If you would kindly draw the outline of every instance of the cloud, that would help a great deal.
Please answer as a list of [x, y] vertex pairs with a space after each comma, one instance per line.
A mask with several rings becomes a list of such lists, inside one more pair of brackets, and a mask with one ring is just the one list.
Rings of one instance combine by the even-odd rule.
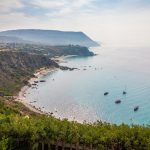
[[78, 8], [89, 4], [93, 1], [95, 0], [33, 0], [29, 2], [31, 4], [37, 7], [47, 8], [51, 8], [55, 9], [59, 8], [60, 9], [63, 7], [70, 7], [75, 6], [73, 7], [78, 7]]
[[15, 13], [3, 14], [4, 15], [0, 14], [0, 20], [4, 20], [0, 22], [0, 30], [14, 29], [21, 28], [29, 28], [36, 27], [34, 28], [40, 27], [38, 28], [42, 27], [40, 25], [40, 20], [36, 18], [32, 17], [28, 17], [24, 15], [24, 13], [17, 12], [13, 12]]
[[45, 8], [51, 8], [49, 9], [54, 8], [56, 8], [54, 9], [59, 8], [65, 6], [66, 2], [67, 1], [61, 0], [31, 0], [33, 1], [29, 1], [29, 5], [30, 4], [36, 7]]
[[37, 8], [41, 10], [41, 13], [44, 9], [44, 13], [43, 15], [50, 17], [60, 17], [73, 14], [81, 12], [80, 13], [87, 11], [86, 12], [92, 9], [93, 5], [93, 2], [96, 0], [31, 0], [33, 1], [28, 1], [26, 4], [31, 6], [37, 9]]
[[24, 6], [21, 2], [20, 0], [1, 0], [0, 3], [0, 13], [8, 13], [15, 10], [20, 9], [22, 9]]

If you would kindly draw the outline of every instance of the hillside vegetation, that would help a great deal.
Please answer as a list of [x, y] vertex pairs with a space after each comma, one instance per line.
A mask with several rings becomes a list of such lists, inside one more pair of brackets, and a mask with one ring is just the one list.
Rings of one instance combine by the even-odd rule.
[[93, 56], [94, 54], [93, 52], [89, 51], [90, 50], [86, 47], [84, 47], [76, 45], [57, 46], [44, 45], [38, 44], [34, 45], [36, 44], [25, 44], [9, 43], [1, 43], [0, 46], [0, 51], [4, 51], [4, 50], [24, 52], [40, 54], [46, 55], [50, 57], [59, 56], [73, 55], [82, 56]]
[[58, 67], [58, 66], [55, 62], [51, 60], [47, 57], [42, 55], [35, 54], [31, 54], [24, 52], [3, 51], [2, 51], [0, 53], [0, 92], [7, 96], [14, 94], [14, 93], [19, 91], [22, 86], [28, 83], [29, 78], [33, 77], [33, 75], [37, 68], [38, 69], [39, 69], [43, 67]]
[[[150, 150], [150, 128], [142, 126], [130, 126], [122, 124], [118, 126], [116, 125], [99, 122], [93, 124], [83, 123], [85, 124], [80, 124], [76, 122], [70, 122], [66, 120], [62, 120], [62, 121], [51, 116], [41, 115], [21, 115], [17, 109], [13, 107], [12, 108], [5, 105], [1, 99], [0, 104], [0, 149], [5, 148], [9, 149], [10, 148], [15, 150], [28, 149], [27, 142], [32, 143], [31, 147], [34, 149], [37, 149], [39, 143], [44, 142], [56, 142], [60, 141], [66, 143], [76, 144], [81, 145], [85, 145], [89, 147], [92, 145], [93, 148], [100, 150]], [[22, 145], [18, 146], [16, 140], [23, 140]]]

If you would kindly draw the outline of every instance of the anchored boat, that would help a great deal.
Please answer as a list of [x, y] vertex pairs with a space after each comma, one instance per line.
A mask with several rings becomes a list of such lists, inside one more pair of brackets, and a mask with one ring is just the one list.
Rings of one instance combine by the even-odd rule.
[[134, 110], [135, 112], [138, 111], [139, 107], [140, 106], [136, 106], [135, 108], [134, 106]]
[[116, 104], [120, 104], [121, 102], [121, 100], [116, 100], [115, 102]]
[[105, 92], [104, 95], [105, 96], [109, 94], [109, 92]]
[[122, 94], [125, 95], [128, 93], [125, 91], [124, 90]]

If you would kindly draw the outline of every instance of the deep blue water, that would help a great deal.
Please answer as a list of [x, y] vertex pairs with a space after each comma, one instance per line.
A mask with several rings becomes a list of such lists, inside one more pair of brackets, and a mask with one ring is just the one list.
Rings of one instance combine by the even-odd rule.
[[[92, 57], [75, 57], [67, 58], [67, 63], [61, 64], [67, 66], [79, 68], [81, 70], [67, 71], [63, 71], [59, 70], [49, 74], [43, 78], [47, 81], [44, 83], [39, 83], [38, 89], [29, 89], [26, 96], [29, 102], [36, 100], [38, 101], [34, 105], [37, 107], [43, 107], [43, 110], [49, 112], [54, 112], [57, 117], [60, 116], [65, 118], [73, 119], [81, 121], [85, 120], [90, 121], [100, 120], [118, 124], [123, 123], [132, 124], [130, 123], [139, 124], [150, 124], [150, 48], [118, 48], [101, 47], [91, 50], [99, 55]], [[116, 105], [114, 101], [118, 99], [122, 100], [121, 104]], [[135, 106], [139, 106], [139, 110], [136, 112], [133, 110]], [[109, 96], [104, 96], [104, 92], [109, 91]], [[126, 90], [127, 94], [123, 96], [122, 92]]]

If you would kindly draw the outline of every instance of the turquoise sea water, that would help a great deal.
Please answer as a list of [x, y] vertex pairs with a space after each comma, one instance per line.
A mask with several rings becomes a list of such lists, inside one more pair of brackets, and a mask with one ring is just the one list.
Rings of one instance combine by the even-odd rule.
[[[47, 82], [38, 84], [38, 89], [28, 89], [26, 96], [29, 103], [35, 100], [38, 101], [33, 104], [37, 107], [43, 107], [42, 110], [48, 112], [54, 112], [55, 116], [65, 118], [74, 119], [80, 121], [86, 120], [89, 121], [94, 121], [98, 119], [100, 120], [118, 124], [123, 123], [132, 124], [130, 123], [139, 124], [150, 124], [150, 48], [120, 48], [101, 47], [90, 49], [99, 55], [92, 57], [71, 57], [66, 59], [67, 63], [63, 63], [62, 65], [79, 68], [81, 70], [67, 71], [63, 71], [59, 70], [42, 77]], [[116, 105], [114, 101], [118, 99], [122, 100], [121, 104]], [[135, 106], [139, 106], [139, 110], [136, 112], [133, 110]], [[104, 92], [109, 92], [109, 96], [104, 96]], [[127, 93], [126, 95], [122, 95], [122, 93], [125, 89]]]

